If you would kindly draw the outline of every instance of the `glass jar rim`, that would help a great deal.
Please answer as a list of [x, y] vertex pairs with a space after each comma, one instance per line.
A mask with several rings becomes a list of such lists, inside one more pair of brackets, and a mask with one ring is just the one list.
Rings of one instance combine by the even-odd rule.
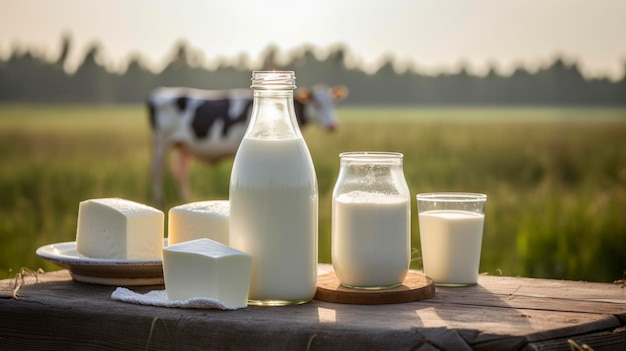
[[401, 152], [368, 151], [353, 151], [349, 152], [343, 152], [339, 154], [341, 160], [367, 161], [393, 160], [396, 159], [402, 160], [404, 156]]
[[487, 195], [481, 193], [459, 192], [433, 192], [429, 193], [425, 193], [417, 194], [415, 198], [419, 201], [425, 201], [448, 202], [483, 202], [487, 200]]

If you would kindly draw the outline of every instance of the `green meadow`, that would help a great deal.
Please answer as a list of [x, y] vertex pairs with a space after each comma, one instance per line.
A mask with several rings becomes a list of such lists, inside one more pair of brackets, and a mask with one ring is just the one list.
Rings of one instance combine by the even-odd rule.
[[[330, 262], [331, 195], [339, 167], [338, 153], [345, 151], [395, 151], [404, 153], [404, 170], [412, 195], [412, 246], [420, 248], [415, 193], [436, 191], [458, 191], [481, 192], [488, 195], [480, 271], [486, 274], [610, 282], [622, 278], [626, 269], [626, 109], [600, 108], [545, 108], [339, 107], [341, 126], [335, 133], [327, 133], [313, 125], [303, 131], [314, 161], [319, 182], [319, 262]], [[37, 258], [34, 251], [41, 245], [75, 240], [78, 203], [84, 199], [102, 197], [121, 197], [152, 205], [150, 186], [150, 164], [151, 138], [145, 109], [139, 105], [50, 105], [0, 104], [0, 279], [21, 268], [56, 270], [58, 266]], [[228, 199], [228, 185], [232, 159], [215, 166], [193, 163], [190, 181], [193, 191], [193, 200]], [[172, 177], [167, 173], [162, 211], [182, 203]], [[414, 269], [422, 268], [418, 249], [411, 264]]]

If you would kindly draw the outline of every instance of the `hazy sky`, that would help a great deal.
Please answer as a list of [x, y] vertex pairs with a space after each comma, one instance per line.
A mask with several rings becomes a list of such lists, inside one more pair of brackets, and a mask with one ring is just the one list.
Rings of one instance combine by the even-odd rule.
[[465, 62], [473, 72], [484, 73], [491, 63], [496, 63], [499, 71], [506, 72], [519, 63], [531, 69], [550, 63], [556, 55], [563, 55], [578, 62], [585, 75], [622, 78], [626, 64], [626, 0], [365, 0], [142, 0], [0, 0], [0, 58], [7, 58], [12, 47], [40, 48], [49, 58], [58, 55], [62, 34], [69, 33], [75, 46], [68, 69], [72, 70], [81, 61], [87, 46], [96, 41], [100, 43], [107, 64], [111, 67], [124, 67], [128, 55], [140, 53], [151, 67], [158, 70], [170, 57], [175, 43], [182, 39], [201, 52], [207, 60], [221, 57], [234, 58], [245, 52], [253, 62], [272, 43], [286, 53], [308, 44], [324, 50], [343, 43], [362, 64], [375, 68], [385, 56], [394, 55], [401, 64], [411, 63], [421, 71], [453, 70], [460, 62]]

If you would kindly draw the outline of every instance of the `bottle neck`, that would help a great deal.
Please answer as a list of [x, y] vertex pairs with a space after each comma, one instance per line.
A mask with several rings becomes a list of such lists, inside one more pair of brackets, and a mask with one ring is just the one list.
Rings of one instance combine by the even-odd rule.
[[295, 77], [292, 72], [254, 72], [252, 81], [253, 97], [253, 105], [250, 123], [245, 136], [246, 138], [265, 139], [286, 139], [303, 138], [298, 125], [294, 108], [293, 91], [295, 87]]

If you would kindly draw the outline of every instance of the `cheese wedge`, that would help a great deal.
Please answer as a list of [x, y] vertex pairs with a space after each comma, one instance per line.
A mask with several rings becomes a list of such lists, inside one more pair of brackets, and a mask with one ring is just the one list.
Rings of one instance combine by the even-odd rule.
[[227, 308], [239, 308], [247, 306], [247, 302], [251, 276], [252, 258], [249, 254], [237, 250], [213, 240], [203, 238], [163, 247], [163, 263], [164, 279], [168, 300], [184, 300], [196, 297], [212, 298], [221, 301]]
[[158, 209], [132, 201], [119, 198], [102, 198], [82, 201], [79, 206], [76, 239], [77, 251], [84, 256], [91, 258], [124, 259], [142, 259], [161, 258], [164, 233], [164, 213]]
[[204, 238], [211, 239], [226, 245], [229, 245], [229, 202], [226, 200], [215, 200], [213, 201], [202, 201], [185, 204], [171, 208], [168, 213], [168, 241], [169, 245], [176, 244], [186, 241]]

